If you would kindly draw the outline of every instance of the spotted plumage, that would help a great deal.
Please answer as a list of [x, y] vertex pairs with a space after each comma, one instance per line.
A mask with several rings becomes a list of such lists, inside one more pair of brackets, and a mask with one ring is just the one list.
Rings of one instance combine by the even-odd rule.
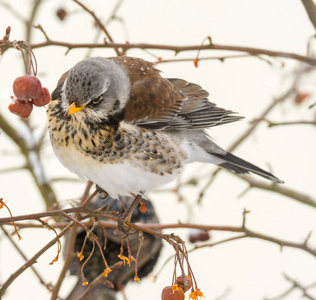
[[52, 96], [52, 100], [48, 107], [49, 131], [54, 151], [63, 164], [81, 177], [93, 181], [113, 196], [145, 193], [173, 180], [181, 171], [185, 164], [195, 161], [214, 163], [230, 170], [241, 174], [252, 172], [276, 182], [282, 182], [269, 173], [227, 152], [210, 140], [203, 129], [236, 121], [242, 118], [231, 111], [220, 108], [207, 99], [208, 93], [199, 86], [181, 79], [164, 79], [153, 64], [137, 58], [124, 57], [106, 58], [97, 57], [84, 60], [80, 62], [62, 76]]

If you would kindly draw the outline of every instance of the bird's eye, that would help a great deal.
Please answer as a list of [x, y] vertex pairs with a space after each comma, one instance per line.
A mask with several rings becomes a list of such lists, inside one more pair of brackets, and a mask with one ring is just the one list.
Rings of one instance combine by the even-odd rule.
[[102, 97], [103, 96], [100, 96], [92, 100], [92, 103], [95, 104], [99, 103]]

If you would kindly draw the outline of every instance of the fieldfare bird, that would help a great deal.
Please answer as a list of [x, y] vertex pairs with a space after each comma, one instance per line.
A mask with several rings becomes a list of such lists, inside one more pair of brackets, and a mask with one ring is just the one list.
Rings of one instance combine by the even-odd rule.
[[204, 129], [232, 122], [242, 119], [236, 113], [218, 107], [207, 99], [209, 94], [198, 85], [181, 79], [163, 78], [153, 64], [142, 59], [122, 56], [110, 58], [95, 57], [86, 59], [78, 63], [61, 77], [55, 90], [52, 94], [52, 100], [48, 106], [49, 132], [54, 152], [67, 168], [78, 175], [95, 183], [112, 197], [137, 195], [141, 195], [173, 180], [181, 171], [186, 164], [197, 161], [215, 164], [234, 172], [241, 174], [251, 172], [277, 183], [283, 182], [268, 172], [224, 150], [211, 140]]
[[[105, 267], [102, 255], [99, 248], [95, 246], [95, 250], [89, 260], [79, 261], [78, 257], [74, 257], [71, 262], [69, 268], [70, 274], [78, 277], [78, 280], [66, 300], [71, 300], [78, 299], [87, 287], [82, 285], [83, 279], [81, 276], [81, 268], [83, 263], [85, 263], [83, 271], [86, 280], [90, 283], [104, 271]], [[87, 298], [93, 300], [115, 300], [117, 291], [135, 278], [134, 262], [132, 262], [130, 268], [127, 264], [118, 268], [112, 270], [105, 279], [113, 283], [114, 288], [109, 288], [103, 281], [94, 286]], [[140, 279], [146, 277], [153, 269], [159, 257], [162, 246], [162, 242], [161, 238], [144, 232], [143, 237], [142, 246], [138, 255], [137, 274]], [[106, 229], [106, 235], [105, 237], [104, 230], [98, 226], [94, 228], [93, 232], [97, 237], [99, 243], [103, 247], [106, 238], [106, 246], [103, 250], [103, 254], [109, 266], [112, 266], [120, 260], [118, 256], [121, 252], [122, 237], [115, 229]], [[122, 202], [110, 197], [102, 198], [98, 193], [87, 206], [89, 209], [94, 210], [107, 205], [107, 209], [111, 212], [115, 211], [119, 213], [124, 213], [124, 206], [128, 207], [133, 199], [133, 197], [122, 197]], [[131, 222], [139, 222], [148, 224], [159, 223], [158, 219], [151, 201], [146, 201], [147, 212], [142, 213], [137, 209], [132, 213]], [[129, 242], [131, 254], [136, 258], [140, 243], [138, 231], [129, 235]], [[87, 234], [87, 232], [81, 228], [77, 234], [74, 250], [76, 252], [80, 252]], [[88, 239], [83, 250], [83, 255], [85, 259], [89, 257], [93, 248], [92, 242]], [[127, 248], [124, 247], [123, 255], [127, 257], [129, 256]], [[66, 252], [68, 247], [65, 247]]]

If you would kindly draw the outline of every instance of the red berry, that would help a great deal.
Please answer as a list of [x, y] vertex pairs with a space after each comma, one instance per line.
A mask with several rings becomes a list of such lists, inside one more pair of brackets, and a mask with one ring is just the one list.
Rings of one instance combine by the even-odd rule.
[[13, 84], [13, 91], [17, 98], [23, 100], [27, 100], [31, 98], [37, 98], [40, 96], [42, 89], [41, 83], [39, 79], [38, 78], [34, 76], [26, 75], [27, 76], [23, 76], [16, 78]]
[[41, 106], [47, 105], [50, 101], [50, 94], [47, 88], [43, 87], [45, 88], [42, 88], [41, 93], [38, 98], [32, 98], [32, 103], [36, 106], [40, 107]]
[[179, 288], [180, 286], [181, 288], [184, 292], [184, 293], [188, 291], [190, 288], [191, 290], [192, 284], [192, 280], [190, 276], [189, 276], [181, 275], [183, 276], [178, 276], [175, 283], [178, 284]]
[[19, 117], [26, 118], [31, 114], [33, 108], [33, 104], [31, 102], [24, 100], [19, 99], [15, 99], [8, 107], [11, 112], [19, 116]]
[[174, 291], [173, 290], [171, 286], [167, 286], [163, 289], [161, 297], [162, 300], [184, 300], [184, 293], [182, 289], [180, 288]]

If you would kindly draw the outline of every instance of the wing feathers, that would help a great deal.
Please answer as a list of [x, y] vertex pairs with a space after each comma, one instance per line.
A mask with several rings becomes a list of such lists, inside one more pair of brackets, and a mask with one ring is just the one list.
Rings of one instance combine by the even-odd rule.
[[270, 173], [234, 155], [228, 152], [226, 153], [228, 154], [224, 155], [215, 153], [210, 153], [213, 155], [224, 160], [226, 162], [219, 165], [222, 167], [240, 174], [243, 174], [251, 172], [268, 179], [276, 183], [285, 183]]

